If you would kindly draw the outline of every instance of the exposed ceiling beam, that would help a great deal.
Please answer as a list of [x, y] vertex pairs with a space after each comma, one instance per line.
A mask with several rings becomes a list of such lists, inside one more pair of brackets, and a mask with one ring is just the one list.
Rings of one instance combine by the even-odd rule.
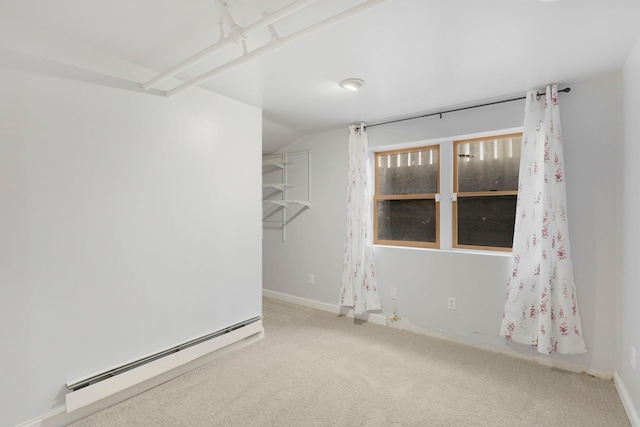
[[201, 75], [179, 85], [166, 92], [167, 96], [172, 96], [183, 91], [199, 85], [215, 77], [231, 70], [247, 62], [254, 60], [271, 52], [279, 49], [286, 45], [297, 41], [314, 33], [322, 30], [382, 4], [389, 0], [369, 0], [360, 4], [290, 35], [282, 38], [274, 38], [267, 44], [251, 52], [247, 53]]
[[[172, 67], [146, 82], [142, 86], [145, 91], [155, 87], [160, 83], [176, 75], [220, 51], [231, 44], [240, 42], [253, 33], [270, 25], [317, 1], [318, 0], [296, 0], [288, 5], [269, 15], [268, 15], [248, 26], [243, 28], [234, 27], [228, 36], [222, 38], [217, 42]], [[225, 4], [220, 4], [228, 19], [233, 22]]]

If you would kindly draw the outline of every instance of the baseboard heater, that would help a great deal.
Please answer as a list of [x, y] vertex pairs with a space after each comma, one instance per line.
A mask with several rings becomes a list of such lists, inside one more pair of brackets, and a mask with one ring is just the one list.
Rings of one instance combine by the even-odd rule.
[[67, 383], [67, 388], [71, 391], [66, 396], [66, 411], [70, 412], [122, 391], [220, 349], [252, 336], [263, 332], [262, 316], [257, 316], [212, 333], [207, 334], [164, 350], [101, 372], [89, 375]]

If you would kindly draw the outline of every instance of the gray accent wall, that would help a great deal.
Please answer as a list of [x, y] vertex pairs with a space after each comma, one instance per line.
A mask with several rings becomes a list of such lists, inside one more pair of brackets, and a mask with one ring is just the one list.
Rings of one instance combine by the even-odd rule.
[[[621, 78], [618, 72], [583, 80], [560, 82], [572, 88], [571, 94], [560, 94], [561, 116], [564, 135], [570, 229], [580, 312], [588, 353], [575, 356], [543, 356], [525, 346], [505, 342], [499, 333], [510, 265], [510, 254], [486, 254], [461, 251], [374, 246], [377, 275], [384, 316], [396, 310], [405, 326], [441, 334], [473, 344], [560, 364], [569, 364], [584, 370], [612, 376], [617, 356], [615, 330], [617, 271], [619, 248], [617, 243], [618, 161], [620, 145], [620, 125]], [[342, 263], [346, 209], [348, 132], [346, 128], [307, 136], [284, 150], [291, 151], [310, 148], [313, 152], [312, 161], [313, 207], [287, 226], [287, 242], [283, 243], [278, 230], [265, 230], [263, 244], [263, 283], [265, 289], [329, 304], [338, 304]], [[468, 111], [370, 128], [369, 145], [372, 150], [393, 150], [431, 142], [443, 144], [442, 152], [446, 152], [445, 142], [460, 137], [468, 137], [495, 130], [512, 130], [523, 125], [524, 100]], [[457, 298], [457, 311], [447, 310], [447, 297]], [[451, 182], [452, 166], [443, 164], [445, 181]], [[451, 224], [450, 210], [440, 215], [447, 228]], [[390, 299], [391, 288], [397, 288], [397, 300]], [[315, 285], [308, 284], [308, 274], [315, 274]], [[446, 244], [447, 236], [440, 235]]]
[[623, 71], [623, 112], [622, 119], [623, 129], [619, 172], [620, 176], [620, 229], [621, 253], [620, 260], [621, 270], [620, 285], [618, 289], [619, 309], [617, 314], [618, 354], [616, 369], [620, 378], [624, 384], [635, 407], [637, 421], [640, 408], [640, 353], [636, 355], [636, 370], [631, 368], [631, 346], [640, 352], [640, 313], [638, 306], [640, 299], [640, 169], [637, 162], [640, 157], [640, 75], [640, 39], [625, 64]]

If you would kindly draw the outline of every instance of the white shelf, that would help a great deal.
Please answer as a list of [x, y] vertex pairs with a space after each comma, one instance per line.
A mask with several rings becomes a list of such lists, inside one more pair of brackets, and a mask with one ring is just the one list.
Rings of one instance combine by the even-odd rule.
[[[282, 241], [286, 242], [286, 225], [296, 218], [305, 211], [311, 207], [310, 197], [311, 197], [311, 150], [303, 150], [305, 151], [281, 153], [270, 155], [263, 157], [263, 178], [266, 174], [276, 174], [281, 173], [281, 181], [263, 183], [263, 189], [268, 188], [278, 190], [267, 196], [262, 202], [268, 205], [276, 205], [278, 208], [269, 208], [265, 207], [264, 212], [263, 221], [277, 213], [281, 213]], [[292, 159], [297, 156], [302, 156], [306, 157], [307, 187], [307, 200], [289, 199], [288, 189], [295, 186], [289, 184], [288, 179], [288, 165], [303, 164], [303, 163]], [[297, 193], [295, 197], [302, 197]]]
[[287, 208], [288, 206], [293, 204], [300, 205], [310, 208], [312, 204], [308, 201], [300, 200], [267, 200], [264, 202], [266, 202], [278, 205]]
[[263, 184], [263, 188], [273, 188], [278, 190], [283, 191], [287, 188], [290, 188], [294, 186], [290, 185], [289, 185], [281, 183], [266, 183], [268, 184]]
[[275, 160], [263, 160], [262, 165], [265, 166], [274, 166], [281, 169], [284, 169], [287, 163], [281, 161]]

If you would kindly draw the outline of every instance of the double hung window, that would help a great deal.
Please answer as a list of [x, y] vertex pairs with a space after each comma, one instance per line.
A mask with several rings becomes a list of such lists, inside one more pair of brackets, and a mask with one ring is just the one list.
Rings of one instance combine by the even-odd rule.
[[[441, 234], [446, 232], [445, 247], [485, 250], [511, 251], [518, 189], [518, 179], [522, 134], [508, 134], [481, 138], [446, 142], [436, 145], [375, 153], [374, 236], [374, 243], [384, 245], [407, 246], [433, 248], [441, 248]], [[440, 222], [440, 211], [444, 206], [447, 213], [451, 210], [451, 219]], [[441, 183], [445, 183], [441, 201], [440, 192]]]
[[517, 197], [521, 142], [521, 134], [512, 134], [493, 137], [459, 141], [454, 141], [454, 200], [452, 208], [453, 214], [453, 247], [475, 249], [511, 251], [513, 237]]
[[439, 191], [439, 145], [414, 149], [380, 152], [375, 155], [376, 169], [376, 191], [374, 199], [374, 243], [379, 244], [438, 248], [439, 242], [439, 211], [437, 198]]

